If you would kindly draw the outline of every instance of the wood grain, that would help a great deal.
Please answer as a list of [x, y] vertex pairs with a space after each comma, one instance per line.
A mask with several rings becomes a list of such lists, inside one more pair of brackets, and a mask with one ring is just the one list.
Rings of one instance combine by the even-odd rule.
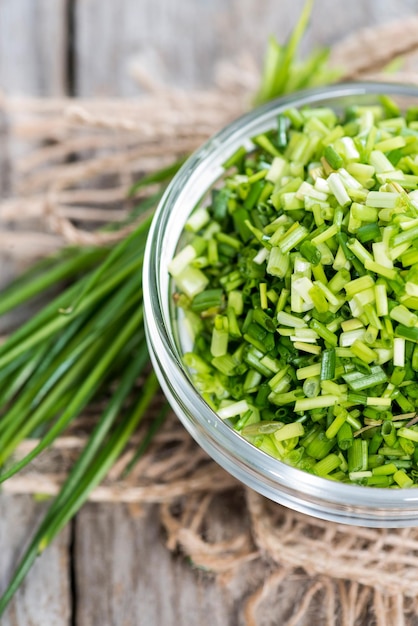
[[[139, 66], [157, 82], [192, 88], [214, 84], [217, 64], [247, 55], [260, 63], [270, 33], [284, 42], [298, 18], [304, 0], [201, 0], [53, 0], [0, 0], [0, 90], [9, 93], [54, 96], [69, 92], [84, 96], [118, 95], [127, 96], [141, 93], [141, 88], [133, 76], [135, 67]], [[418, 9], [416, 0], [377, 0], [349, 3], [344, 0], [316, 0], [310, 26], [302, 47], [305, 52], [317, 45], [331, 45], [360, 28], [416, 14]], [[74, 85], [68, 71], [72, 64], [74, 71]], [[74, 26], [73, 41], [69, 43]]]
[[170, 626], [228, 626], [231, 622], [232, 598], [221, 593], [211, 576], [192, 568], [181, 556], [173, 557], [164, 546], [162, 533], [157, 518], [155, 506], [147, 507], [141, 512], [125, 505], [88, 505], [77, 515], [75, 563], [77, 579], [77, 626], [155, 626], [159, 625]]
[[66, 0], [5, 0], [0, 0], [0, 90], [7, 93], [49, 96], [58, 96], [67, 92], [67, 19]]
[[[296, 22], [305, 0], [214, 0], [210, 2], [204, 0], [75, 0], [75, 94], [85, 96], [119, 95], [128, 96], [140, 93], [141, 89], [132, 74], [133, 68], [138, 65], [157, 82], [189, 88], [211, 85], [214, 81], [216, 66], [223, 61], [231, 61], [243, 55], [248, 55], [260, 62], [269, 35], [274, 33], [283, 43]], [[388, 0], [348, 3], [344, 0], [316, 0], [310, 26], [302, 47], [305, 52], [318, 45], [330, 45], [339, 41], [348, 34], [360, 28], [415, 14], [418, 8], [415, 0], [399, 0], [395, 3]]]
[[[142, 508], [127, 505], [89, 504], [77, 515], [74, 561], [77, 585], [75, 623], [80, 626], [243, 626], [248, 623], [245, 616], [246, 604], [250, 594], [261, 587], [269, 576], [269, 566], [259, 560], [241, 564], [235, 572], [219, 580], [212, 573], [196, 567], [179, 551], [173, 554], [165, 546], [165, 536], [159, 520], [158, 507], [148, 505]], [[276, 592], [260, 603], [256, 615], [257, 626], [278, 626], [290, 619], [300, 605], [312, 582], [306, 575], [295, 573], [285, 578]], [[244, 531], [248, 520], [241, 494], [227, 493], [215, 498], [211, 503], [204, 530], [206, 542], [226, 541]], [[325, 622], [323, 595], [318, 594], [307, 613], [298, 621], [298, 626], [322, 626]]]
[[[8, 133], [7, 134], [8, 121], [4, 112], [0, 107], [0, 144], [1, 148], [0, 153], [0, 198], [4, 197], [10, 193], [11, 181], [11, 170], [9, 158]], [[0, 287], [8, 283], [12, 277], [14, 268], [13, 268], [7, 255], [3, 250], [0, 250]], [[1, 323], [0, 325], [0, 333], [1, 331]]]
[[[38, 559], [12, 601], [6, 613], [1, 619], [2, 626], [70, 626], [71, 604], [69, 574], [69, 531], [68, 527]], [[3, 591], [23, 551], [46, 508], [46, 503], [36, 503], [31, 496], [11, 496], [0, 493], [0, 544], [1, 548], [0, 569], [0, 591]]]

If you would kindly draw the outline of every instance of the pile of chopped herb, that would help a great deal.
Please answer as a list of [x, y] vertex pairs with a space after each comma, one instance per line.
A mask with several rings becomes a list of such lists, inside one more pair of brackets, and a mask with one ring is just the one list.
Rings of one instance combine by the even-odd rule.
[[383, 96], [377, 106], [350, 106], [340, 117], [328, 107], [290, 109], [278, 116], [276, 128], [252, 138], [253, 149], [239, 148], [224, 165], [225, 176], [212, 192], [208, 207], [203, 202], [188, 219], [183, 246], [168, 267], [177, 287], [175, 297], [194, 340], [193, 350], [184, 354], [184, 360], [197, 390], [218, 415], [261, 450], [294, 467], [341, 482], [383, 487], [408, 487], [418, 484], [418, 108], [410, 108], [404, 116], [392, 100]]

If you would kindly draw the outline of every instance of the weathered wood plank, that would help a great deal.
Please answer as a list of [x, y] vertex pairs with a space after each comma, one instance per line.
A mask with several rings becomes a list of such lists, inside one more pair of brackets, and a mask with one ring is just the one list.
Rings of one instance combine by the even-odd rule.
[[[305, 0], [266, 0], [262, 3], [252, 0], [215, 0], [211, 2], [203, 0], [100, 0], [75, 0], [75, 92], [81, 96], [120, 95], [133, 95], [141, 91], [131, 74], [132, 64], [139, 63], [151, 75], [161, 82], [190, 88], [213, 84], [216, 65], [223, 60], [231, 60], [244, 53], [260, 61], [268, 37], [272, 32], [283, 42], [294, 25]], [[319, 44], [330, 45], [359, 28], [378, 24], [394, 18], [399, 19], [416, 13], [417, 8], [415, 0], [397, 0], [396, 4], [388, 0], [377, 2], [356, 2], [348, 3], [344, 0], [316, 0], [312, 17], [312, 22], [303, 47], [307, 50]]]
[[67, 92], [67, 19], [66, 0], [0, 0], [0, 90], [6, 93], [52, 96], [58, 96]]
[[75, 568], [77, 583], [77, 626], [126, 626], [130, 625], [141, 626], [159, 625], [170, 626], [195, 626], [229, 626], [232, 601], [220, 594], [212, 578], [194, 569], [180, 557], [173, 557], [164, 546], [155, 507], [147, 507], [142, 514], [125, 505], [87, 505], [78, 516], [76, 526]]
[[[75, 87], [78, 95], [132, 95], [140, 92], [140, 88], [130, 74], [131, 65], [139, 62], [146, 71], [161, 81], [185, 87], [193, 87], [212, 84], [217, 62], [246, 53], [260, 61], [269, 33], [273, 33], [284, 41], [297, 19], [305, 0], [265, 0], [262, 5], [254, 0], [213, 0], [182, 0], [174, 3], [169, 0], [70, 0], [54, 0], [0, 0], [0, 89], [6, 92], [51, 96], [66, 93], [68, 86], [68, 40], [70, 29], [68, 6], [74, 6]], [[311, 25], [304, 46], [305, 50], [316, 44], [332, 44], [356, 29], [416, 14], [416, 0], [383, 0], [365, 3], [348, 3], [343, 0], [316, 0]]]
[[[69, 626], [71, 614], [69, 571], [69, 532], [67, 528], [44, 553], [40, 556], [12, 601], [6, 613], [1, 619], [2, 626]], [[0, 494], [0, 544], [1, 548], [0, 571], [0, 593], [4, 590], [8, 581], [34, 530], [39, 522], [46, 507], [45, 503], [36, 503], [31, 496], [13, 496]]]
[[[0, 143], [1, 147], [0, 152], [0, 198], [6, 197], [9, 193], [11, 184], [8, 138], [7, 128], [8, 122], [3, 111], [0, 106]], [[13, 267], [4, 251], [0, 249], [0, 287], [9, 282], [13, 275]]]
[[[252, 561], [242, 565], [226, 584], [222, 584], [211, 574], [195, 567], [181, 553], [171, 554], [164, 545], [165, 537], [160, 525], [157, 507], [148, 506], [141, 510], [124, 505], [97, 505], [89, 504], [78, 514], [76, 526], [75, 562], [76, 582], [76, 626], [132, 626], [242, 626], [247, 623], [244, 613], [249, 594], [261, 586], [269, 574], [269, 567], [260, 561]], [[279, 590], [256, 611], [260, 626], [272, 626], [283, 622], [291, 617], [300, 604], [310, 582], [306, 577], [291, 574], [281, 584]], [[211, 504], [209, 519], [206, 524], [206, 540], [211, 541], [226, 540], [245, 529], [246, 517], [231, 494], [225, 494]], [[321, 626], [325, 619], [320, 596], [303, 618], [298, 622], [298, 626]]]

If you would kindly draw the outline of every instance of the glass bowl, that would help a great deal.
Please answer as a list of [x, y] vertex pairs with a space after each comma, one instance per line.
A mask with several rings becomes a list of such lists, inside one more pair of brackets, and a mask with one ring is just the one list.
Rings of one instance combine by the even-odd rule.
[[167, 267], [175, 253], [186, 221], [192, 211], [223, 173], [222, 163], [241, 145], [252, 146], [248, 139], [273, 127], [277, 114], [290, 107], [313, 106], [328, 106], [337, 111], [354, 104], [375, 105], [380, 93], [389, 95], [403, 107], [418, 105], [418, 88], [393, 84], [375, 83], [351, 83], [297, 93], [272, 102], [245, 115], [229, 125], [209, 140], [189, 158], [170, 184], [158, 208], [149, 233], [144, 264], [144, 292], [145, 324], [151, 359], [162, 388], [173, 409], [191, 435], [206, 452], [227, 471], [249, 487], [278, 503], [307, 514], [336, 522], [374, 527], [399, 527], [412, 526], [418, 523], [418, 488], [402, 489], [378, 488], [338, 483], [294, 468], [269, 456], [248, 442], [219, 418], [196, 391], [183, 364], [179, 325], [172, 302], [172, 286]]

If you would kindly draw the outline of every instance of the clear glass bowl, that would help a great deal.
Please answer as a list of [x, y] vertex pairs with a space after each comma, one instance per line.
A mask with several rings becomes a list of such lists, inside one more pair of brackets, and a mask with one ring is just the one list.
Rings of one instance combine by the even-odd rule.
[[418, 89], [414, 87], [380, 83], [352, 83], [298, 93], [270, 103], [241, 117], [214, 136], [192, 155], [174, 178], [161, 201], [150, 230], [144, 264], [144, 291], [145, 323], [151, 359], [163, 390], [173, 409], [191, 435], [212, 458], [239, 480], [270, 499], [298, 511], [324, 519], [350, 524], [378, 527], [395, 527], [412, 526], [418, 524], [418, 488], [402, 489], [377, 488], [337, 483], [291, 467], [269, 456], [249, 443], [217, 416], [196, 391], [182, 363], [178, 321], [172, 305], [172, 286], [167, 267], [175, 252], [188, 216], [223, 173], [222, 164], [239, 146], [249, 144], [249, 137], [263, 132], [274, 126], [277, 114], [292, 106], [329, 106], [338, 111], [354, 104], [375, 104], [379, 94], [388, 94], [404, 108], [418, 104]]

